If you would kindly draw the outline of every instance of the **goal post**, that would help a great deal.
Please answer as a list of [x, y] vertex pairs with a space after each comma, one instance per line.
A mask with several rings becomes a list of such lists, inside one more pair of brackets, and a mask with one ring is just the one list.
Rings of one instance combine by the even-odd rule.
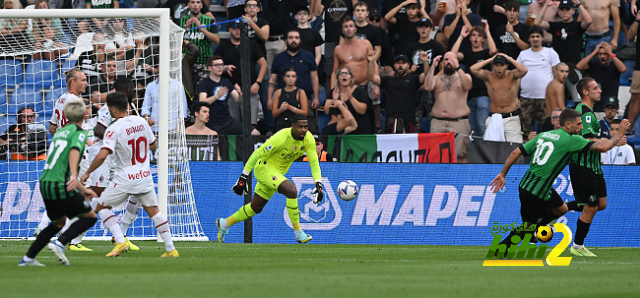
[[[184, 127], [176, 115], [181, 115], [189, 109], [179, 99], [184, 90], [174, 90], [172, 80], [181, 82], [182, 37], [184, 30], [171, 22], [169, 9], [156, 8], [154, 9], [93, 9], [89, 10], [53, 9], [22, 9], [0, 10], [0, 19], [23, 20], [35, 21], [41, 19], [60, 19], [67, 26], [67, 20], [89, 20], [93, 18], [102, 20], [115, 19], [133, 20], [131, 33], [141, 31], [144, 38], [156, 36], [158, 52], [154, 54], [157, 62], [157, 73], [154, 74], [157, 79], [158, 93], [157, 120], [158, 147], [157, 152], [157, 190], [160, 212], [167, 215], [174, 239], [179, 240], [208, 240], [201, 227], [193, 195], [188, 162], [183, 151], [186, 147]], [[26, 198], [25, 193], [17, 193], [12, 202], [7, 202], [7, 190], [9, 183], [26, 183], [10, 173], [24, 167], [14, 165], [38, 162], [8, 160], [5, 167], [9, 173], [0, 173], [0, 189], [6, 193], [2, 195], [2, 205], [15, 213], [0, 217], [0, 238], [13, 238], [24, 239], [32, 234], [21, 231], [6, 231], [5, 227], [12, 229], [32, 229], [34, 218], [24, 219], [33, 216], [34, 210], [43, 211], [42, 204], [33, 195], [29, 203], [17, 202]], [[42, 94], [44, 101], [44, 109], [35, 113], [43, 113], [46, 117], [38, 116], [38, 123], [48, 125], [50, 110], [45, 110], [51, 105], [45, 94], [56, 88], [56, 83], [65, 81], [61, 79], [54, 83], [46, 82], [40, 91], [36, 90], [30, 96], [35, 97]], [[15, 50], [9, 45], [0, 45], [0, 55], [4, 57], [30, 56], [37, 52], [43, 52], [42, 48], [22, 49]], [[36, 185], [42, 167], [27, 166], [38, 169], [28, 175], [31, 185], [30, 191], [36, 192], [40, 189]], [[15, 109], [11, 109], [13, 95], [3, 98], [8, 101], [9, 108], [2, 123], [11, 124], [11, 119], [16, 117]], [[152, 233], [144, 226], [142, 234], [133, 235], [130, 239], [156, 239], [154, 228]], [[20, 90], [19, 85], [1, 87], [15, 93], [26, 92], [27, 88]], [[19, 215], [17, 206], [28, 205], [29, 215]], [[150, 220], [142, 220], [143, 213], [141, 210], [136, 221], [141, 225], [150, 226]], [[108, 238], [105, 232], [86, 235], [92, 239]], [[64, 44], [64, 48], [75, 47], [75, 39], [81, 34], [72, 34], [73, 44]], [[69, 58], [51, 60], [60, 67]], [[170, 157], [169, 150], [171, 146], [177, 153]], [[57, 50], [55, 40], [48, 50]], [[39, 75], [24, 72], [24, 80], [30, 75]], [[59, 76], [62, 77], [64, 70], [58, 69]], [[5, 126], [0, 127], [0, 134], [4, 133]], [[18, 79], [22, 80], [22, 69]], [[30, 36], [23, 36], [25, 41]], [[99, 229], [98, 225], [91, 229]], [[107, 38], [106, 42], [114, 41]], [[8, 209], [3, 207], [5, 214]], [[23, 224], [19, 221], [29, 221]]]

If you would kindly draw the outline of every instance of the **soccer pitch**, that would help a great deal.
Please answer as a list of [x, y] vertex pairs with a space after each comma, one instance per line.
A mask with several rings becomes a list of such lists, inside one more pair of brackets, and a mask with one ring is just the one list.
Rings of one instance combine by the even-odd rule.
[[[48, 267], [17, 267], [18, 262], [28, 248], [32, 241], [0, 241], [0, 297], [251, 297], [529, 297], [636, 297], [640, 291], [640, 248], [622, 248], [592, 249], [598, 258], [573, 258], [569, 267], [485, 267], [481, 266], [489, 247], [470, 246], [326, 245], [220, 244], [213, 242], [175, 242], [181, 256], [176, 259], [160, 259], [164, 249], [161, 243], [150, 241], [137, 241], [140, 251], [128, 252], [117, 258], [103, 257], [112, 247], [110, 242], [89, 241], [84, 243], [87, 247], [94, 248], [94, 252], [67, 252], [71, 267], [60, 266], [51, 252], [44, 250], [36, 258]], [[567, 251], [560, 256], [571, 256]]]

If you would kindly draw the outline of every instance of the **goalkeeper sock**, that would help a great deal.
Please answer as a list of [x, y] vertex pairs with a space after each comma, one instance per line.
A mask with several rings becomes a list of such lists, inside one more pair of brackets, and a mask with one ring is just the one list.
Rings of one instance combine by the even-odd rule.
[[26, 254], [27, 257], [32, 259], [36, 257], [36, 256], [49, 242], [51, 238], [57, 234], [61, 229], [51, 223], [50, 225], [43, 229], [40, 233], [36, 239], [32, 244]]
[[151, 218], [157, 230], [159, 235], [161, 236], [165, 243], [165, 247], [167, 252], [172, 252], [175, 248], [173, 244], [171, 234], [169, 228], [168, 222], [166, 216], [160, 213], [158, 213]]
[[120, 223], [120, 228], [124, 236], [125, 234], [126, 236], [128, 228], [131, 224], [136, 218], [138, 213], [141, 208], [137, 202], [132, 198], [134, 197], [129, 197], [129, 201], [126, 207], [126, 210], [124, 215]]
[[256, 214], [251, 207], [251, 203], [248, 203], [242, 207], [236, 212], [231, 216], [226, 219], [227, 226], [231, 226], [238, 222], [240, 222], [248, 219], [252, 217]]
[[109, 209], [101, 209], [98, 213], [102, 221], [104, 226], [107, 227], [112, 234], [115, 239], [116, 243], [123, 243], [126, 241], [122, 232], [118, 224], [115, 214]]
[[286, 203], [287, 212], [288, 212], [294, 231], [298, 231], [301, 230], [299, 220], [299, 215], [298, 202], [297, 198], [287, 198]]
[[574, 244], [579, 245], [584, 245], [584, 240], [586, 237], [589, 231], [591, 223], [586, 223], [581, 220], [582, 219], [578, 219], [577, 224], [576, 232], [574, 240]]
[[97, 221], [97, 218], [92, 218], [89, 217], [85, 218], [79, 218], [57, 239], [63, 246], [69, 243], [72, 239], [77, 237], [78, 235], [82, 235], [85, 231], [92, 227]]
[[576, 201], [572, 201], [567, 203], [568, 210], [577, 211], [582, 212], [584, 206], [582, 205], [578, 206], [578, 202]]

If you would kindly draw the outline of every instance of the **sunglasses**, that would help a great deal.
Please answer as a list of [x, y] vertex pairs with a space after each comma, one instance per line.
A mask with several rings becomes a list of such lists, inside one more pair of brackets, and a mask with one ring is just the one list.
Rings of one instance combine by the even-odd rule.
[[340, 71], [339, 76], [348, 76], [352, 74], [348, 72], [347, 72], [341, 72]]
[[380, 22], [380, 18], [378, 17], [371, 17], [368, 19], [372, 22]]

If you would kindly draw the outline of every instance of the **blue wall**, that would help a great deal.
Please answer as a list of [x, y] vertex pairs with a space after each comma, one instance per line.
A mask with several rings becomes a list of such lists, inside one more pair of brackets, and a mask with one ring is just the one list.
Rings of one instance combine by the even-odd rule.
[[[517, 185], [528, 166], [515, 165], [507, 178], [506, 192], [493, 195], [488, 189], [488, 184], [501, 169], [501, 165], [388, 164], [322, 163], [323, 182], [327, 192], [323, 203], [316, 207], [309, 198], [313, 186], [308, 163], [294, 163], [287, 175], [298, 187], [302, 227], [315, 238], [311, 243], [380, 244], [490, 245], [492, 237], [490, 230], [496, 221], [500, 224], [520, 223]], [[640, 167], [606, 166], [604, 170], [608, 188], [608, 208], [597, 214], [587, 240], [588, 246], [640, 246], [640, 201], [638, 197], [640, 190]], [[191, 174], [198, 212], [204, 231], [211, 240], [216, 240], [215, 218], [228, 216], [242, 206], [243, 200], [230, 190], [242, 170], [241, 162], [190, 162]], [[38, 222], [43, 206], [38, 202], [35, 182], [8, 185], [5, 181], [37, 181], [37, 169], [42, 168], [42, 163], [27, 162], [23, 163], [0, 163], [0, 194], [5, 212], [0, 219], [0, 237], [13, 236], [28, 236]], [[254, 243], [295, 243], [285, 206], [285, 198], [277, 193], [271, 200], [262, 213], [254, 217]], [[360, 186], [360, 195], [354, 200], [346, 203], [337, 197], [335, 189], [341, 180], [354, 180]], [[566, 201], [573, 200], [573, 193], [568, 178], [568, 167], [555, 182], [554, 187]], [[230, 229], [226, 242], [243, 242], [243, 229], [241, 223]], [[579, 213], [569, 212], [561, 219], [574, 231]], [[138, 225], [144, 225], [145, 229], [135, 232], [152, 235], [154, 231], [149, 220], [140, 215]], [[101, 228], [96, 226], [89, 235], [105, 235]], [[22, 174], [10, 176], [8, 170]]]

